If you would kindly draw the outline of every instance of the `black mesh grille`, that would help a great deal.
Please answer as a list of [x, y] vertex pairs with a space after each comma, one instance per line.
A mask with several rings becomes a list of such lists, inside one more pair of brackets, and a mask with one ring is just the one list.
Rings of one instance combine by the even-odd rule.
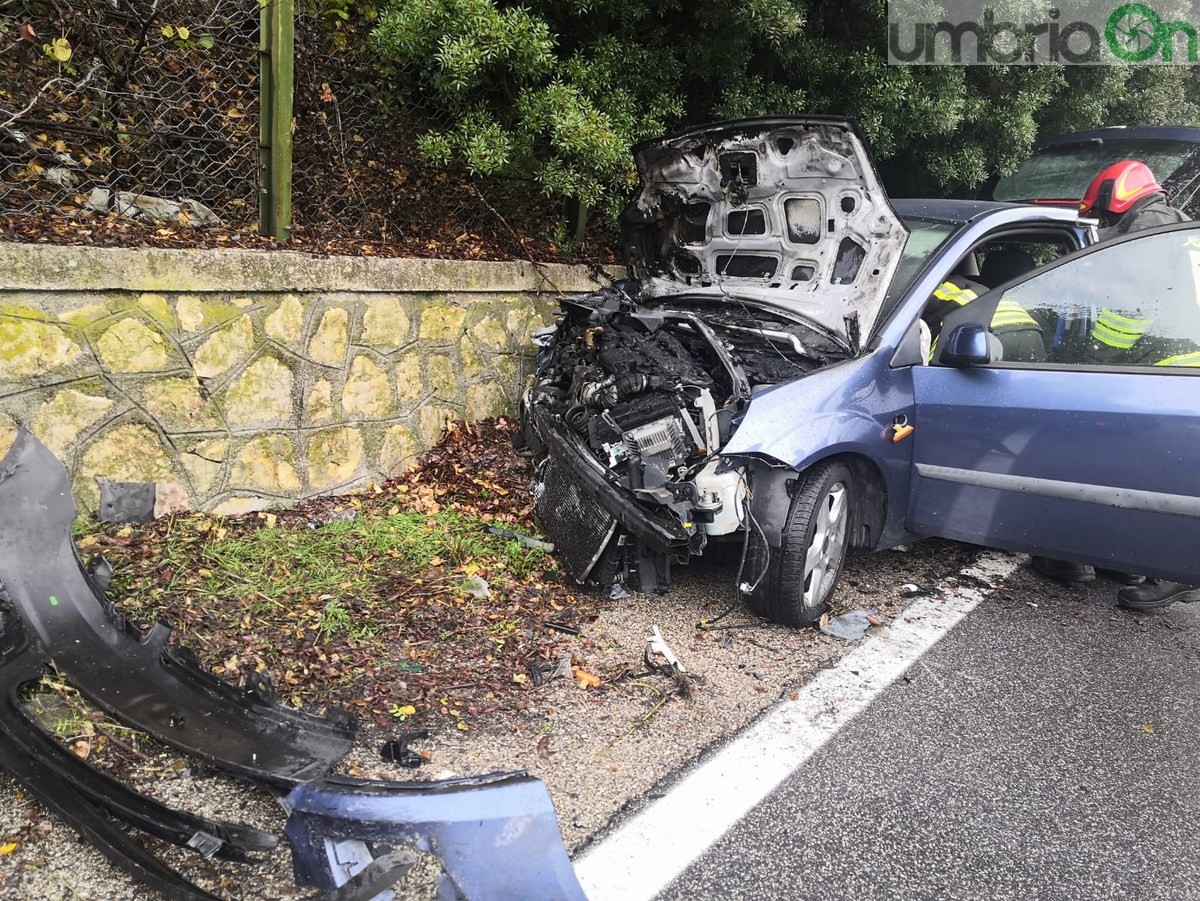
[[551, 457], [547, 461], [543, 476], [542, 489], [537, 500], [537, 512], [545, 526], [547, 534], [555, 544], [556, 551], [576, 580], [583, 582], [612, 537], [617, 523], [616, 519], [595, 501], [584, 493], [568, 472]]

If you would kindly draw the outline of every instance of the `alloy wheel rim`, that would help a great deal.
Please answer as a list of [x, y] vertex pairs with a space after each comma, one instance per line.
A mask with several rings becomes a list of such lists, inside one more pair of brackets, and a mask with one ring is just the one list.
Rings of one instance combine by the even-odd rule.
[[823, 598], [834, 576], [841, 559], [848, 526], [847, 503], [847, 493], [843, 483], [839, 482], [831, 486], [822, 498], [817, 512], [813, 535], [806, 554], [803, 599], [805, 606], [811, 608], [817, 606]]

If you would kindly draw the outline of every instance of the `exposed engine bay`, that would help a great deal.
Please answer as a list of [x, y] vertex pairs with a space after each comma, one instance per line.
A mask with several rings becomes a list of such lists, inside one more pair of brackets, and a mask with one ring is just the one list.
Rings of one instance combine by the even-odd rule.
[[815, 116], [722, 122], [634, 146], [640, 187], [621, 215], [622, 236], [629, 278], [616, 287], [562, 302], [562, 318], [553, 333], [540, 335], [539, 369], [525, 400], [525, 433], [541, 460], [534, 491], [539, 515], [570, 573], [606, 585], [626, 575], [631, 586], [647, 592], [667, 588], [671, 564], [701, 553], [708, 541], [741, 533], [745, 561], [751, 530], [762, 545], [770, 544], [752, 512], [757, 465], [719, 456], [757, 393], [860, 353], [879, 315], [908, 234], [887, 201], [858, 128], [848, 121]]
[[[563, 303], [562, 322], [545, 341], [537, 377], [525, 403], [539, 414], [540, 430], [551, 429], [590, 461], [603, 478], [654, 510], [668, 509], [687, 540], [673, 555], [680, 563], [703, 548], [708, 538], [733, 534], [744, 524], [747, 485], [741, 468], [722, 464], [718, 454], [736, 427], [739, 416], [756, 391], [851, 356], [849, 348], [814, 325], [750, 304], [676, 298], [641, 304], [623, 290], [614, 288]], [[608, 554], [610, 572], [592, 574], [600, 554], [566, 560], [576, 577], [607, 581], [629, 563], [615, 547]], [[662, 561], [654, 569], [630, 567], [638, 587], [648, 591], [666, 584], [670, 572]], [[565, 515], [561, 497], [538, 506], [556, 538], [568, 527], [554, 528]], [[617, 549], [630, 543], [623, 533], [616, 540]], [[608, 541], [617, 529], [600, 538]]]

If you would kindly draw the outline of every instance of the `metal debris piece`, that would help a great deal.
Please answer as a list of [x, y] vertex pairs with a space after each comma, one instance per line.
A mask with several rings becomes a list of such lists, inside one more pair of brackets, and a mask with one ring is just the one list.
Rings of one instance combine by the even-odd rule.
[[844, 640], [858, 640], [864, 637], [868, 628], [873, 625], [881, 625], [883, 621], [878, 618], [878, 612], [874, 609], [869, 610], [856, 610], [831, 618], [819, 628], [822, 633]]
[[111, 481], [102, 477], [96, 477], [100, 492], [99, 518], [101, 522], [112, 523], [140, 523], [152, 521], [155, 517], [156, 487], [154, 483]]
[[[647, 638], [644, 654], [644, 662], [650, 669], [657, 670], [669, 669], [679, 673], [686, 673], [686, 668], [678, 659], [661, 634], [659, 626], [655, 625], [653, 629], [653, 634]], [[659, 663], [654, 659], [655, 655], [662, 657], [666, 664]]]

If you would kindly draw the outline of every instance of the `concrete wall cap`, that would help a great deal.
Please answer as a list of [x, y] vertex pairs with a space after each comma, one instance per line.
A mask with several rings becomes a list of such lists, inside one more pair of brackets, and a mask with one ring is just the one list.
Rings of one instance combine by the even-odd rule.
[[[452, 285], [455, 290], [473, 293], [518, 292], [580, 293], [592, 291], [607, 281], [588, 266], [549, 263], [536, 265], [526, 261], [464, 261], [440, 259], [319, 256], [289, 251], [254, 251], [199, 249], [106, 248], [0, 242], [0, 289], [55, 292], [110, 290], [160, 292], [253, 292], [265, 290], [288, 292], [442, 292]], [[615, 280], [625, 273], [617, 266], [603, 270]]]

